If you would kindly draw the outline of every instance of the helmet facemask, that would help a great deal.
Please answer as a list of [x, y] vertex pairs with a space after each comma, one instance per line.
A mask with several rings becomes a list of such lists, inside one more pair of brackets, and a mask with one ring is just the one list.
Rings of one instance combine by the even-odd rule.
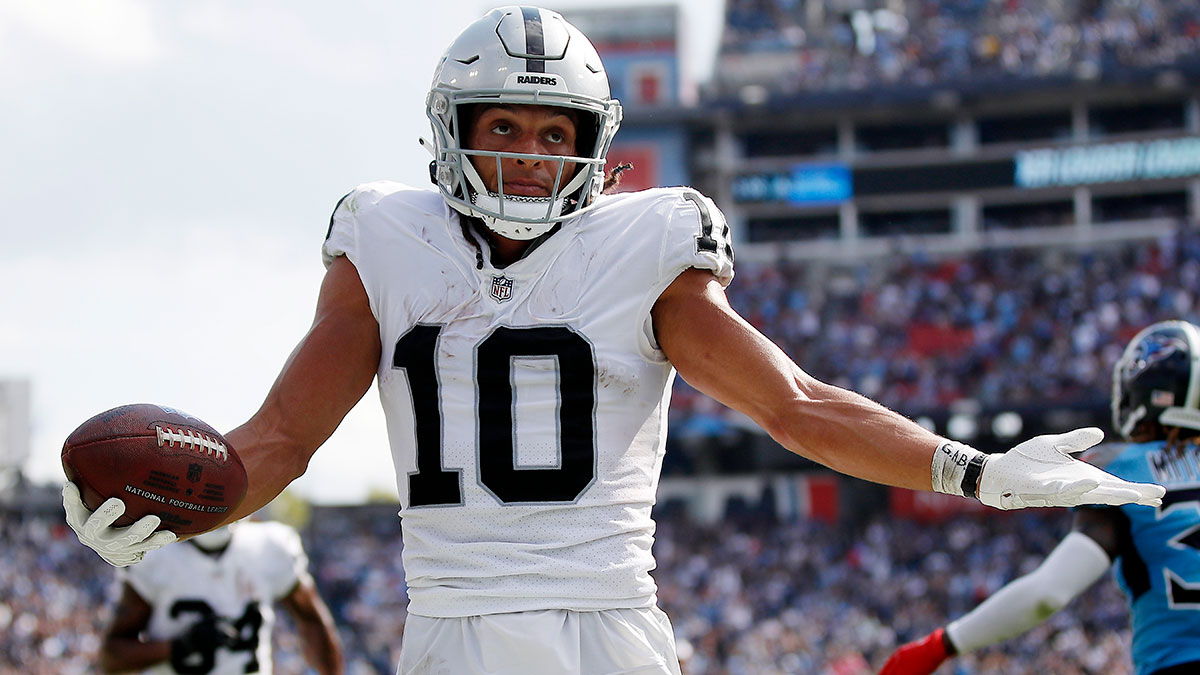
[[[465, 214], [479, 218], [491, 229], [508, 238], [522, 240], [533, 239], [547, 231], [556, 223], [575, 217], [593, 205], [603, 187], [607, 145], [599, 147], [598, 140], [606, 135], [597, 131], [600, 117], [586, 106], [546, 103], [543, 96], [536, 102], [518, 103], [506, 95], [504, 105], [535, 105], [564, 108], [576, 122], [576, 155], [545, 155], [470, 149], [462, 146], [474, 120], [486, 106], [498, 104], [495, 97], [464, 96], [457, 93], [434, 90], [430, 97], [441, 95], [447, 98], [449, 124], [444, 123], [441, 116], [429, 114], [439, 146], [432, 169], [433, 178], [452, 207]], [[504, 160], [520, 159], [548, 164], [555, 175], [549, 195], [542, 197], [504, 194]], [[489, 189], [472, 161], [473, 157], [496, 163], [496, 191]]]

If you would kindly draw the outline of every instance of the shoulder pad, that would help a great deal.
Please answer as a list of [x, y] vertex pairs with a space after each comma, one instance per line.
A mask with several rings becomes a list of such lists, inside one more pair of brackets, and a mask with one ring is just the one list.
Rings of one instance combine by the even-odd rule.
[[614, 196], [624, 198], [624, 208], [639, 212], [651, 212], [663, 218], [668, 231], [667, 235], [674, 245], [682, 244], [690, 250], [690, 259], [680, 263], [713, 271], [725, 286], [733, 277], [734, 254], [730, 229], [722, 212], [712, 200], [695, 189], [688, 187], [666, 187], [649, 189], [633, 193], [623, 193]]
[[444, 202], [440, 194], [432, 190], [416, 188], [400, 183], [391, 181], [375, 181], [358, 186], [338, 202], [331, 220], [338, 215], [339, 209], [352, 216], [357, 216], [384, 202], [400, 202], [406, 207], [425, 212], [441, 212]]

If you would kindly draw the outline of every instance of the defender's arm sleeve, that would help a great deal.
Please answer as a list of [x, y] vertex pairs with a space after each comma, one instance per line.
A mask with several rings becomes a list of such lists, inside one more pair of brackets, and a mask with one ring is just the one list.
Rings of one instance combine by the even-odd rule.
[[1108, 555], [1098, 543], [1080, 532], [1070, 532], [1036, 570], [1007, 584], [971, 612], [948, 625], [946, 631], [959, 653], [965, 653], [1006, 640], [1025, 632], [1044, 621], [1102, 577], [1112, 564]]

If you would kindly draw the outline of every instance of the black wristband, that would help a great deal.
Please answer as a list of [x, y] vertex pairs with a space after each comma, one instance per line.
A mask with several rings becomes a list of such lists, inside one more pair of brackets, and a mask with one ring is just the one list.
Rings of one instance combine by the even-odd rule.
[[964, 496], [978, 498], [978, 491], [979, 481], [985, 461], [988, 456], [984, 453], [979, 453], [972, 457], [965, 469], [960, 487]]
[[954, 656], [958, 654], [957, 647], [953, 644], [948, 631], [943, 629], [941, 637], [944, 650], [947, 656]]

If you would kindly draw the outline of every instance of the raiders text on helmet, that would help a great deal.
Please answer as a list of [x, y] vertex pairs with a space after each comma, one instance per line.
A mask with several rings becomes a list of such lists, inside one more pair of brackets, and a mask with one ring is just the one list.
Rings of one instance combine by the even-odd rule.
[[1155, 420], [1167, 427], [1181, 427], [1200, 431], [1200, 327], [1185, 321], [1165, 321], [1149, 325], [1133, 338], [1114, 367], [1113, 374], [1112, 415], [1114, 428], [1129, 440], [1142, 420]]
[[[502, 236], [522, 240], [534, 239], [549, 230], [555, 223], [574, 217], [594, 204], [603, 187], [606, 154], [623, 115], [619, 102], [611, 97], [607, 77], [599, 57], [589, 40], [558, 13], [534, 7], [509, 6], [495, 9], [466, 28], [449, 47], [437, 67], [426, 105], [434, 136], [432, 176], [449, 205], [463, 214], [480, 218], [486, 226]], [[461, 146], [467, 134], [460, 123], [461, 105], [486, 104], [524, 104], [565, 107], [578, 112], [577, 157], [545, 156], [470, 150]], [[557, 163], [559, 168], [551, 194], [546, 197], [504, 195], [502, 169], [497, 181], [498, 194], [488, 190], [469, 158], [484, 157], [500, 166], [501, 158], [535, 159]], [[569, 162], [577, 163], [574, 175], [564, 175], [563, 168]]]

